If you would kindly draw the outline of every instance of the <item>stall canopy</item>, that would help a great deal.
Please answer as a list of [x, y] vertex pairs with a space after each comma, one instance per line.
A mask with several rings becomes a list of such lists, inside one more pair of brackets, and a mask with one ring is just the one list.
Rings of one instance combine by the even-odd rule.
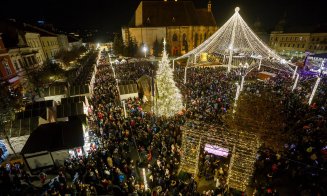
[[83, 130], [82, 121], [78, 118], [70, 118], [70, 121], [66, 122], [62, 122], [50, 123], [41, 125], [33, 132], [31, 134], [23, 148], [20, 154], [30, 154], [45, 151], [52, 152], [66, 149], [70, 149], [83, 146], [84, 145]]
[[[38, 116], [34, 117], [16, 120], [12, 122], [6, 124], [6, 133], [15, 153], [20, 153], [22, 149], [30, 135], [36, 128], [42, 124], [45, 124], [49, 122]], [[6, 145], [6, 149], [10, 152], [7, 153], [12, 154], [14, 153], [10, 147], [7, 140], [3, 140]], [[1, 138], [6, 138], [6, 137], [2, 131], [0, 134]]]
[[61, 104], [68, 104], [82, 102], [86, 105], [88, 105], [88, 101], [86, 97], [87, 96], [74, 96], [76, 97], [72, 97], [62, 98], [61, 100]]
[[57, 106], [57, 119], [60, 118], [85, 114], [87, 113], [87, 108], [86, 110], [85, 106], [83, 102], [78, 102], [76, 103], [67, 103]]
[[119, 90], [120, 96], [120, 100], [131, 98], [138, 97], [138, 90], [137, 83], [136, 83], [132, 81], [121, 81], [119, 84]]
[[54, 101], [52, 100], [48, 100], [46, 101], [41, 101], [32, 103], [25, 106], [25, 110], [31, 110], [37, 108], [55, 107], [56, 105]]
[[75, 85], [70, 87], [69, 90], [69, 94], [70, 96], [74, 96], [89, 95], [91, 91], [90, 90], [90, 86], [87, 84], [83, 84], [79, 85]]
[[66, 94], [66, 86], [63, 84], [59, 85], [51, 86], [50, 87], [43, 89], [43, 97], [47, 97], [52, 96], [62, 95]]

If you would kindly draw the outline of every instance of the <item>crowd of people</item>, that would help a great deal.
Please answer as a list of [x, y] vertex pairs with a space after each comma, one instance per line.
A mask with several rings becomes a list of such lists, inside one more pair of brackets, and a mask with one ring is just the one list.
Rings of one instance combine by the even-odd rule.
[[293, 81], [290, 76], [284, 73], [278, 73], [277, 77], [273, 78], [267, 82], [251, 84], [249, 89], [258, 89], [261, 91], [269, 91], [275, 95], [273, 98], [279, 100], [284, 118], [285, 126], [281, 131], [286, 137], [286, 141], [282, 149], [275, 149], [267, 145], [262, 146], [258, 154], [256, 166], [255, 179], [254, 185], [256, 186], [257, 195], [267, 194], [278, 195], [277, 189], [284, 186], [286, 182], [290, 192], [287, 194], [310, 195], [325, 195], [327, 193], [324, 187], [327, 181], [326, 177], [327, 151], [326, 118], [327, 114], [325, 110], [327, 103], [325, 96], [327, 88], [326, 79], [322, 80], [317, 92], [313, 103], [308, 106], [308, 100], [312, 90], [314, 82], [311, 81], [316, 77], [308, 76], [310, 77], [303, 76], [299, 83], [298, 87], [292, 92], [291, 90]]
[[[223, 123], [221, 119], [233, 106], [236, 89], [235, 82], [240, 80], [240, 71], [234, 70], [227, 75], [226, 68], [189, 68], [187, 74], [187, 83], [183, 84], [184, 70], [177, 68], [175, 72], [175, 78], [182, 93], [186, 111], [171, 118], [157, 117], [150, 111], [145, 111], [143, 97], [125, 99], [127, 118], [124, 117], [124, 107], [120, 101], [117, 81], [130, 80], [136, 82], [141, 76], [146, 75], [152, 76], [157, 68], [154, 63], [141, 61], [111, 66], [105, 59], [107, 55], [100, 55], [101, 59], [97, 69], [96, 78], [93, 94], [89, 101], [91, 106], [91, 113], [89, 117], [89, 128], [96, 138], [95, 147], [85, 156], [68, 159], [63, 167], [59, 169], [57, 177], [45, 185], [42, 191], [53, 195], [77, 194], [82, 195], [199, 195], [218, 195], [229, 194], [226, 187], [226, 178], [228, 174], [228, 160], [224, 159], [201, 150], [198, 176], [188, 175], [178, 171], [181, 160], [182, 150], [182, 133], [181, 128], [187, 119], [200, 121], [218, 125]], [[291, 82], [290, 75], [281, 72], [267, 82], [256, 82], [257, 70], [247, 75], [246, 80], [245, 93], [255, 94], [259, 96], [261, 92], [271, 92], [280, 100], [287, 125], [284, 131], [290, 135], [282, 150], [277, 151], [266, 145], [261, 147], [258, 153], [253, 185], [256, 195], [278, 195], [278, 187], [285, 186], [281, 182], [290, 176], [289, 181], [300, 194], [307, 192], [323, 195], [326, 172], [327, 149], [326, 136], [326, 111], [327, 103], [325, 96], [327, 85], [324, 79], [311, 106], [306, 104], [310, 90], [311, 80], [302, 80], [302, 84], [294, 91], [290, 90]], [[195, 178], [202, 178], [216, 181], [215, 187], [197, 193], [199, 185]], [[4, 168], [0, 171], [2, 182], [8, 182], [9, 175]], [[26, 174], [18, 174], [12, 173], [13, 178], [12, 183], [18, 178], [27, 179]], [[13, 188], [18, 190], [19, 185], [13, 183]], [[44, 179], [44, 175], [40, 175], [40, 179]], [[4, 187], [6, 183], [0, 183]]]

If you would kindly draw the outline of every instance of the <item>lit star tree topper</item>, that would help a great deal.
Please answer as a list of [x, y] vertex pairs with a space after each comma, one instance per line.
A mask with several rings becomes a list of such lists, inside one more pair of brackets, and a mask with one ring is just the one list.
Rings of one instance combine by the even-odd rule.
[[173, 70], [170, 66], [169, 62], [168, 55], [165, 48], [166, 44], [166, 40], [164, 38], [163, 45], [164, 43], [163, 53], [161, 61], [159, 61], [159, 67], [156, 74], [157, 95], [156, 108], [156, 114], [159, 116], [164, 116], [169, 117], [174, 115], [183, 109], [182, 98], [180, 91], [176, 86], [176, 84], [174, 80], [173, 79]]

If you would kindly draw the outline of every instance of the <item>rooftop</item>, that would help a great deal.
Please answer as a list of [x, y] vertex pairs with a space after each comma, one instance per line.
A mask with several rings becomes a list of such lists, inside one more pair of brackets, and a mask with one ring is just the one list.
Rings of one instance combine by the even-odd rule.
[[[178, 2], [172, 1], [142, 1], [139, 5], [138, 9], [141, 8], [142, 12], [142, 22], [143, 26], [157, 27], [160, 26], [215, 26], [217, 25], [212, 13], [205, 9], [196, 9], [192, 1], [176, 1]], [[132, 26], [136, 26], [133, 23]]]
[[79, 118], [70, 118], [70, 121], [66, 122], [60, 122], [44, 124], [39, 126], [36, 130], [32, 132], [21, 152], [23, 154], [33, 153], [43, 151], [51, 151], [51, 152], [65, 149], [69, 149], [82, 146], [84, 145], [83, 131], [82, 122]]

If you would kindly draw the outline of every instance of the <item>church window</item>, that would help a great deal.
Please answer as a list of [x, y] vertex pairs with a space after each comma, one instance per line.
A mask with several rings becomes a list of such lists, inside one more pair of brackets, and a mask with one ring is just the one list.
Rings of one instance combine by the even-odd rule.
[[174, 32], [173, 36], [172, 41], [178, 41], [178, 38], [176, 34]]

